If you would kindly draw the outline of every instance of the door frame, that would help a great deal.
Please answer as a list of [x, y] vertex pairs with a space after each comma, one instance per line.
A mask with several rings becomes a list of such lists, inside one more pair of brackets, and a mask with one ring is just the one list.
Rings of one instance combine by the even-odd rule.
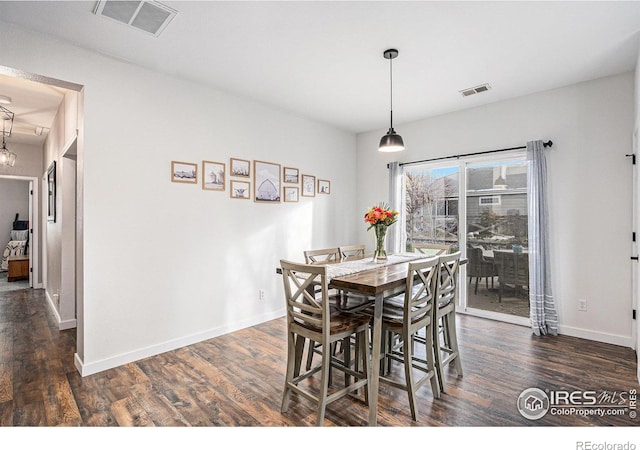
[[29, 182], [28, 189], [30, 190], [29, 199], [29, 223], [30, 235], [28, 253], [29, 251], [29, 283], [31, 288], [42, 288], [42, 283], [38, 282], [40, 270], [39, 272], [40, 248], [39, 244], [40, 236], [40, 224], [38, 220], [40, 210], [39, 205], [39, 181], [38, 177], [14, 175], [6, 175], [2, 174], [0, 179], [7, 179], [20, 180]]

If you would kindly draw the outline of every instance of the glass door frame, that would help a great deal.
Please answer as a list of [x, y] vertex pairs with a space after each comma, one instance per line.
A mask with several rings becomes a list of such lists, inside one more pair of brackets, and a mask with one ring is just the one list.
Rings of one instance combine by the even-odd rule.
[[[462, 259], [467, 259], [467, 167], [485, 163], [514, 162], [527, 162], [525, 150], [504, 151], [500, 154], [491, 154], [462, 157], [452, 160], [445, 160], [416, 164], [416, 167], [420, 167], [426, 170], [432, 170], [457, 167], [458, 171], [458, 241]], [[468, 307], [468, 289], [466, 264], [462, 264], [459, 271], [459, 294], [457, 308], [458, 313], [472, 315], [478, 317], [525, 326], [530, 326], [530, 319], [522, 317]], [[402, 200], [403, 210], [401, 227], [402, 231], [402, 248], [406, 249], [407, 236], [406, 229], [406, 194], [405, 175], [403, 170], [402, 181]]]

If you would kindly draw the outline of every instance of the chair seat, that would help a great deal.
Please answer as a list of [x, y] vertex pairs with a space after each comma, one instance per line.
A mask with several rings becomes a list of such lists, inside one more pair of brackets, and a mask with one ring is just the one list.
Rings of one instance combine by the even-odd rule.
[[[366, 316], [357, 314], [346, 314], [336, 309], [332, 304], [330, 314], [330, 334], [339, 334], [351, 330], [356, 330], [364, 325], [369, 324], [370, 318]], [[296, 324], [311, 331], [317, 332], [321, 332], [320, 328], [312, 324], [296, 320]]]
[[346, 292], [342, 292], [329, 297], [339, 312], [352, 313], [360, 311], [372, 305], [376, 300], [372, 297], [354, 294]]

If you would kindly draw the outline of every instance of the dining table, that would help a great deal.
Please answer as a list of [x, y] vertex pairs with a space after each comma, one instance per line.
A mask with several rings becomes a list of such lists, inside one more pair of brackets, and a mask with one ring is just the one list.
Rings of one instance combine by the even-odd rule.
[[[372, 344], [370, 372], [368, 388], [369, 413], [368, 426], [377, 426], [377, 413], [380, 367], [381, 344], [382, 340], [382, 314], [384, 300], [405, 292], [409, 262], [434, 257], [429, 255], [412, 253], [389, 254], [387, 261], [378, 264], [370, 257], [359, 260], [333, 263], [327, 265], [327, 276], [329, 280], [329, 287], [370, 296], [375, 299], [372, 326]], [[466, 259], [461, 259], [460, 264], [466, 263]]]

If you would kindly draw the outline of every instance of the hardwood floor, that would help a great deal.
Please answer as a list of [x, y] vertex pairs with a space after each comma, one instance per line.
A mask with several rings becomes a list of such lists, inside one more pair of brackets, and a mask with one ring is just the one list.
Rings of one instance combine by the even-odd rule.
[[[0, 425], [7, 427], [87, 426], [92, 427], [188, 427], [282, 427], [315, 425], [315, 411], [305, 399], [292, 395], [289, 413], [280, 414], [280, 406], [286, 360], [285, 320], [279, 319], [213, 339], [82, 378], [74, 368], [75, 330], [58, 331], [51, 314], [46, 306], [43, 290], [27, 290], [0, 293]], [[640, 420], [622, 416], [547, 415], [535, 421], [524, 418], [515, 407], [518, 396], [526, 388], [610, 391], [621, 392], [639, 388], [636, 377], [635, 351], [627, 348], [568, 337], [534, 337], [528, 328], [460, 315], [458, 322], [464, 377], [458, 379], [453, 368], [446, 373], [449, 393], [434, 401], [428, 384], [418, 391], [419, 422], [412, 422], [405, 392], [385, 385], [381, 386], [378, 425], [384, 427], [430, 426], [638, 426]], [[325, 426], [366, 426], [367, 408], [359, 399], [344, 398], [328, 406]]]

